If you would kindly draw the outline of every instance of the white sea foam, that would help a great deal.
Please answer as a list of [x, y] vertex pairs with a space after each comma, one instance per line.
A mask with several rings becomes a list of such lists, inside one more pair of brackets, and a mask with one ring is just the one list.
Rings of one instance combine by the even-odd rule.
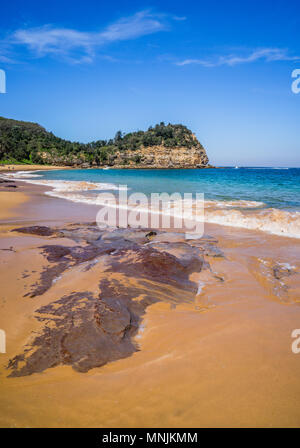
[[290, 212], [271, 208], [261, 210], [249, 213], [246, 213], [241, 210], [231, 210], [225, 211], [221, 210], [209, 211], [205, 210], [205, 222], [208, 222], [228, 226], [244, 228], [254, 230], [258, 230], [277, 235], [296, 238], [300, 238], [300, 212]]
[[[190, 209], [190, 219], [197, 221], [203, 221], [207, 223], [212, 223], [227, 226], [243, 228], [251, 230], [258, 230], [276, 235], [296, 238], [300, 238], [300, 213], [272, 208], [262, 208], [266, 205], [263, 202], [239, 200], [233, 201], [217, 201], [209, 200], [204, 202], [204, 215], [196, 216], [195, 211], [196, 207], [195, 203]], [[180, 211], [181, 205], [175, 203], [170, 206], [173, 207], [176, 215], [176, 208]], [[198, 210], [202, 209], [198, 206]]]
[[79, 192], [91, 190], [113, 190], [128, 189], [124, 186], [120, 187], [114, 184], [108, 183], [104, 183], [84, 181], [77, 181], [55, 180], [35, 179], [43, 176], [34, 173], [33, 171], [22, 171], [15, 173], [5, 173], [4, 177], [10, 178], [14, 178], [14, 180], [19, 180], [24, 182], [39, 185], [52, 187], [51, 191], [46, 192], [46, 194], [56, 197], [72, 199], [69, 197], [64, 195], [64, 193], [73, 192]]
[[265, 205], [263, 202], [246, 200], [234, 200], [230, 201], [228, 200], [224, 201], [210, 200], [205, 200], [205, 209], [213, 208], [225, 209], [236, 208], [243, 209], [243, 208], [247, 209], [264, 207]]
[[28, 178], [39, 178], [43, 176], [38, 174], [37, 174], [33, 171], [18, 171], [18, 172], [11, 173], [13, 172], [7, 173], [5, 173], [5, 177], [10, 178], [12, 178], [16, 180], [22, 180]]

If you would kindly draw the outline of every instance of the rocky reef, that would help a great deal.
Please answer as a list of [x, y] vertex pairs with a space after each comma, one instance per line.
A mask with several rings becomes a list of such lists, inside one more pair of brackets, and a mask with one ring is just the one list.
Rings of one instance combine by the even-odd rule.
[[[42, 226], [22, 227], [13, 230], [22, 234], [46, 238], [47, 243], [38, 248], [45, 261], [37, 281], [30, 286], [30, 290], [24, 295], [24, 300], [36, 300], [43, 296], [43, 305], [38, 307], [33, 315], [40, 324], [40, 330], [33, 332], [22, 353], [18, 354], [11, 359], [7, 367], [11, 377], [26, 376], [60, 365], [69, 365], [79, 372], [86, 372], [95, 367], [100, 367], [109, 362], [129, 356], [139, 349], [136, 338], [144, 315], [148, 306], [158, 302], [170, 303], [171, 308], [183, 303], [194, 303], [198, 288], [197, 282], [191, 281], [191, 274], [211, 269], [206, 257], [223, 257], [222, 252], [218, 250], [215, 240], [207, 236], [197, 240], [186, 240], [184, 234], [142, 229], [117, 229], [109, 231], [100, 231], [94, 223], [87, 224], [72, 224], [62, 228], [53, 228]], [[56, 283], [62, 282], [65, 275], [76, 271], [72, 286], [75, 290], [70, 290], [62, 296], [56, 296]], [[90, 275], [94, 282], [76, 283], [78, 268], [84, 277]], [[27, 272], [25, 277], [31, 278]]]

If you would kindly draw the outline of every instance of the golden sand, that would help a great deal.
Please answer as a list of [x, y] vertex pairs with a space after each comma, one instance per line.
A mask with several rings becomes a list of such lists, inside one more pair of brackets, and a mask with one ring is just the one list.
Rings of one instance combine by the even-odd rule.
[[0, 191], [0, 219], [3, 219], [17, 215], [16, 214], [16, 210], [18, 206], [25, 203], [27, 199], [27, 197], [24, 193], [18, 192], [13, 192]]
[[34, 164], [31, 165], [25, 164], [24, 165], [20, 164], [16, 165], [12, 164], [7, 164], [3, 165], [0, 165], [0, 172], [7, 171], [23, 171], [44, 170], [51, 170], [64, 169], [68, 169], [71, 167], [54, 166], [52, 165], [50, 166]]
[[[7, 378], [6, 366], [10, 358], [19, 353], [42, 324], [34, 318], [35, 310], [73, 291], [98, 291], [99, 280], [105, 276], [103, 264], [99, 263], [86, 272], [78, 266], [70, 269], [44, 295], [30, 299], [22, 296], [37, 279], [45, 261], [40, 252], [39, 246], [51, 243], [51, 239], [10, 233], [6, 224], [0, 235], [0, 248], [13, 250], [0, 250], [1, 291], [0, 296], [0, 328], [5, 329], [7, 336], [7, 354], [0, 354], [0, 427], [9, 427], [225, 427], [300, 426], [300, 354], [294, 354], [291, 349], [293, 329], [300, 328], [300, 281], [299, 242], [290, 238], [275, 237], [260, 233], [214, 226], [206, 227], [205, 232], [217, 237], [226, 257], [210, 259], [211, 273], [205, 271], [193, 275], [193, 281], [202, 281], [203, 289], [193, 302], [173, 307], [166, 303], [158, 303], [149, 307], [136, 339], [140, 349], [131, 356], [84, 373], [75, 372], [70, 366], [60, 366], [25, 377]], [[288, 263], [295, 267], [295, 274], [284, 280], [284, 286], [267, 276], [275, 262]], [[5, 205], [0, 196], [2, 216], [11, 211]], [[22, 194], [18, 192], [4, 193], [13, 196]], [[49, 213], [40, 203], [39, 209]], [[30, 280], [24, 273], [30, 273]]]

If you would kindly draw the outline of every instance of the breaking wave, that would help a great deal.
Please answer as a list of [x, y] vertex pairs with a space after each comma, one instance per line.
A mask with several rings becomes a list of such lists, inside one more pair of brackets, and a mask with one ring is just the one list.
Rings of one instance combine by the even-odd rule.
[[120, 187], [114, 184], [108, 183], [104, 183], [84, 181], [73, 181], [57, 180], [53, 180], [35, 179], [43, 177], [42, 175], [36, 174], [32, 171], [22, 171], [15, 173], [8, 173], [2, 176], [9, 178], [14, 178], [14, 180], [19, 180], [27, 183], [51, 187], [52, 190], [46, 192], [46, 194], [50, 196], [69, 199], [73, 200], [77, 199], [76, 202], [80, 202], [80, 196], [76, 197], [76, 198], [67, 194], [70, 192], [99, 191], [106, 190], [116, 190], [125, 189], [124, 187]]
[[229, 226], [262, 231], [277, 235], [296, 238], [300, 238], [300, 212], [288, 212], [288, 211], [271, 208], [267, 208], [262, 210], [257, 210], [254, 212], [244, 212], [241, 210], [229, 210], [231, 211], [217, 210], [212, 211], [206, 210], [205, 213], [205, 222], [207, 222]]

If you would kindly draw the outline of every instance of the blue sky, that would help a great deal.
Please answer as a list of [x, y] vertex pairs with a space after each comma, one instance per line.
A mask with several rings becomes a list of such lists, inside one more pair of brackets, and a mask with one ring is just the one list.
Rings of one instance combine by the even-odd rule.
[[112, 137], [118, 129], [125, 131], [144, 129], [160, 121], [185, 124], [194, 132], [207, 150], [211, 163], [218, 165], [300, 166], [300, 95], [292, 92], [292, 71], [300, 68], [300, 6], [298, 1], [176, 1], [153, 1], [146, 3], [139, 1], [50, 1], [15, 1], [2, 3], [0, 19], [0, 69], [6, 70], [7, 94], [0, 94], [0, 116], [38, 122], [59, 136], [73, 140], [88, 141]]

